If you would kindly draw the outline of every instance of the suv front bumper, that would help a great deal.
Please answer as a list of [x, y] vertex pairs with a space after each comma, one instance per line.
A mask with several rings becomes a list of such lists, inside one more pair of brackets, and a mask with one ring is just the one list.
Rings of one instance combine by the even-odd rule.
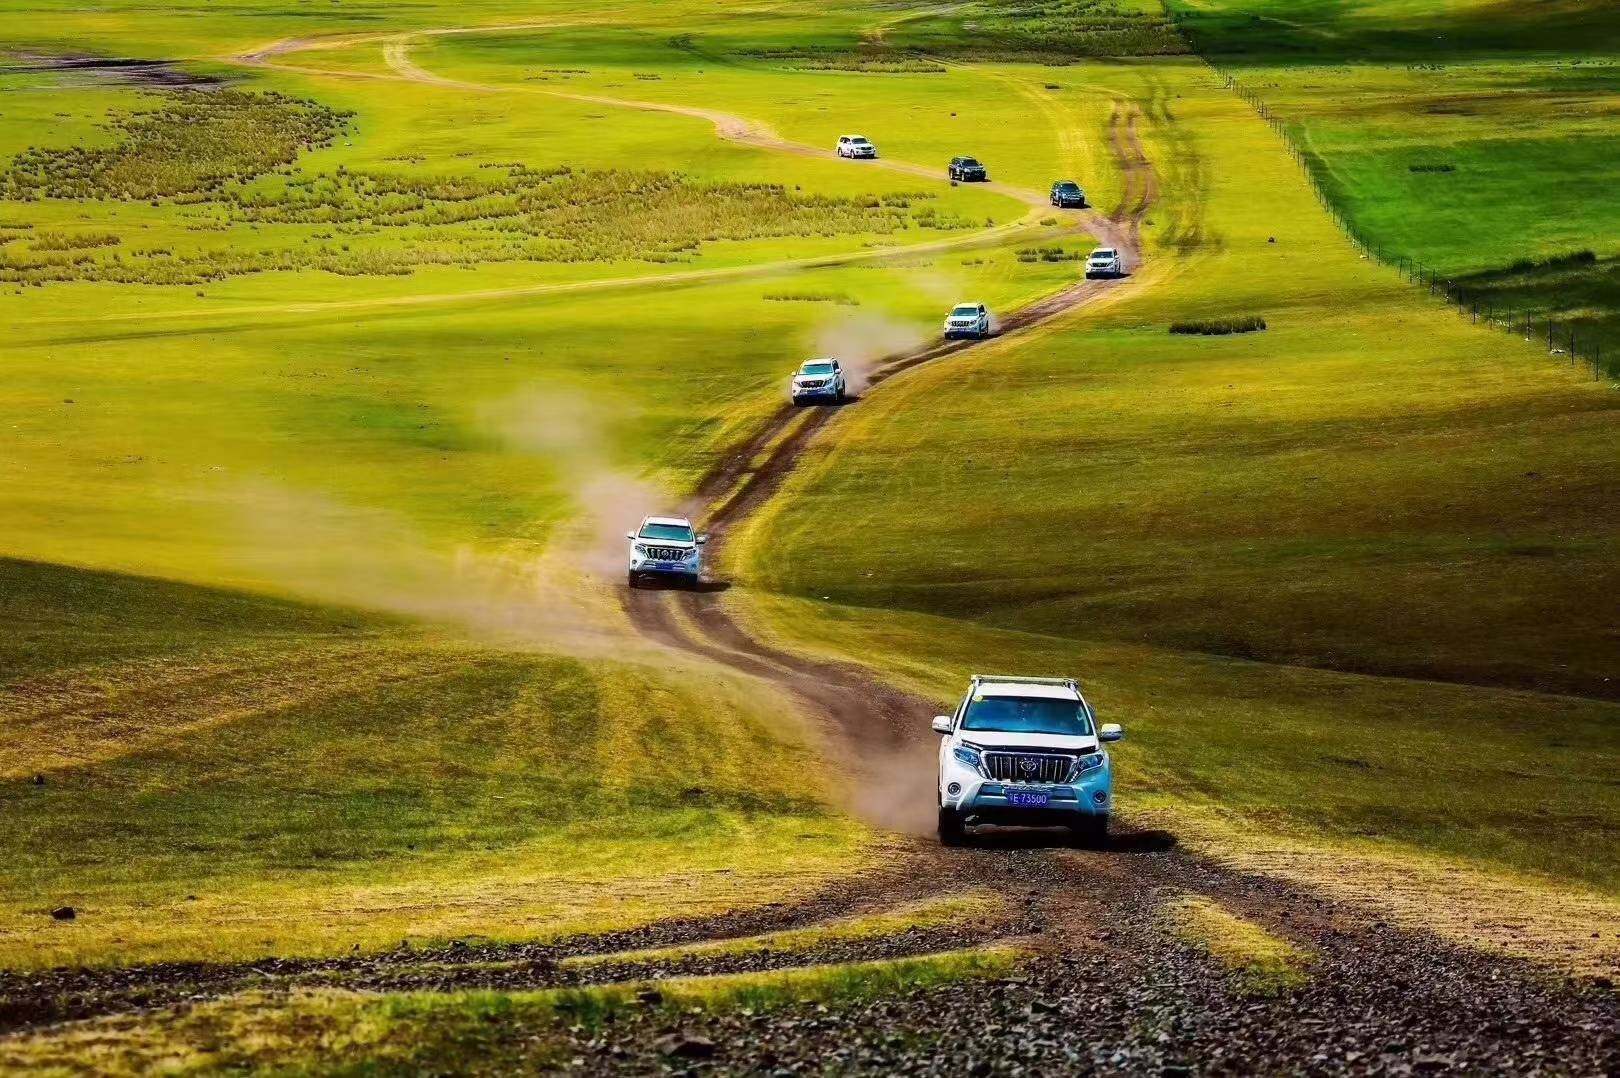
[[696, 581], [701, 575], [701, 561], [679, 562], [646, 558], [632, 558], [628, 567], [630, 573], [651, 577], [682, 577]]
[[[1108, 764], [1081, 775], [1079, 782], [1058, 784], [1011, 783], [983, 778], [954, 763], [947, 772], [941, 793], [941, 805], [956, 810], [973, 822], [1036, 826], [1061, 824], [1082, 816], [1108, 816], [1112, 810], [1112, 765]], [[1046, 792], [1049, 798], [1045, 806], [1034, 807], [1013, 804], [1012, 792]], [[962, 788], [954, 796], [948, 791], [951, 782]]]

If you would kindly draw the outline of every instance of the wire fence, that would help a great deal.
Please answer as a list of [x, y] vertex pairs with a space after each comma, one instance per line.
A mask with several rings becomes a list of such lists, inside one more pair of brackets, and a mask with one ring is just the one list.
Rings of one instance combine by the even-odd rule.
[[1548, 354], [1567, 358], [1571, 367], [1590, 367], [1594, 381], [1620, 376], [1620, 356], [1604, 357], [1600, 340], [1579, 337], [1576, 325], [1524, 307], [1516, 309], [1510, 304], [1498, 305], [1497, 298], [1471, 290], [1417, 260], [1388, 250], [1359, 231], [1331, 198], [1315, 165], [1315, 160], [1299, 144], [1291, 130], [1259, 94], [1225, 70], [1215, 67], [1228, 89], [1251, 106], [1273, 130], [1303, 174], [1321, 206], [1347, 238], [1369, 258], [1397, 270], [1409, 282], [1451, 305], [1469, 321], [1523, 337], [1526, 342], [1545, 345]]

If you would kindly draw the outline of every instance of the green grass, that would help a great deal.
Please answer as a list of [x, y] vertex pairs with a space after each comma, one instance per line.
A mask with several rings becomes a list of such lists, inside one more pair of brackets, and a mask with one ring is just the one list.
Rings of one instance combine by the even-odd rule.
[[[0, 855], [12, 867], [0, 888], [0, 960], [6, 967], [331, 953], [466, 935], [518, 939], [620, 926], [671, 913], [711, 911], [809, 887], [862, 861], [868, 837], [828, 808], [826, 788], [806, 782], [814, 757], [799, 726], [738, 685], [712, 679], [701, 689], [677, 667], [566, 658], [468, 642], [371, 617], [171, 583], [3, 562], [8, 633], [0, 698], [0, 809], [8, 820]], [[53, 923], [47, 911], [65, 903], [80, 911], [74, 923]]]
[[1175, 1], [1171, 7], [1199, 49], [1261, 96], [1304, 148], [1325, 190], [1366, 237], [1391, 259], [1416, 260], [1505, 309], [1573, 325], [1579, 336], [1620, 357], [1620, 292], [1611, 269], [1594, 268], [1526, 281], [1500, 272], [1516, 261], [1554, 258], [1587, 248], [1613, 259], [1620, 212], [1606, 193], [1620, 177], [1620, 122], [1611, 106], [1620, 85], [1620, 16], [1611, 6], [1571, 3], [1524, 5], [1467, 0], [1422, 5], [1399, 0], [1359, 0], [1350, 4]]
[[1263, 927], [1233, 914], [1213, 901], [1195, 896], [1185, 896], [1168, 904], [1167, 913], [1177, 934], [1186, 942], [1214, 958], [1231, 972], [1242, 995], [1263, 997], [1280, 995], [1304, 984], [1310, 956], [1289, 942], [1266, 931]]

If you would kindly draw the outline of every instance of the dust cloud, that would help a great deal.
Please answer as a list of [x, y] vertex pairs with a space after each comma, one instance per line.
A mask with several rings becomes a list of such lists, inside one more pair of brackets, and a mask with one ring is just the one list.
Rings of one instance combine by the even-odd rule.
[[593, 657], [662, 650], [626, 631], [615, 592], [624, 569], [625, 533], [645, 513], [661, 509], [665, 498], [653, 485], [611, 466], [603, 414], [577, 395], [531, 392], [494, 402], [478, 413], [478, 425], [517, 453], [538, 455], [553, 464], [577, 510], [544, 541], [514, 538], [497, 543], [456, 542], [429, 535], [406, 516], [384, 509], [350, 504], [330, 494], [267, 483], [239, 485], [224, 495], [236, 515], [236, 544], [231, 559], [240, 571], [311, 599], [398, 614], [565, 653]]
[[823, 327], [816, 337], [816, 355], [838, 358], [844, 369], [849, 392], [858, 395], [869, 384], [872, 370], [881, 360], [913, 351], [927, 342], [928, 336], [916, 326], [874, 314], [862, 313], [841, 317]]
[[578, 557], [578, 564], [593, 577], [615, 579], [625, 571], [625, 532], [635, 527], [644, 515], [665, 511], [666, 497], [656, 486], [615, 466], [610, 459], [610, 417], [590, 399], [575, 393], [533, 390], [499, 401], [483, 410], [484, 425], [516, 450], [543, 456], [556, 464], [567, 485], [567, 493], [580, 513], [566, 528], [566, 540], [560, 545]]
[[937, 805], [935, 739], [925, 741], [885, 750], [864, 749], [859, 765], [860, 781], [848, 796], [850, 811], [874, 827], [925, 837], [935, 833]]

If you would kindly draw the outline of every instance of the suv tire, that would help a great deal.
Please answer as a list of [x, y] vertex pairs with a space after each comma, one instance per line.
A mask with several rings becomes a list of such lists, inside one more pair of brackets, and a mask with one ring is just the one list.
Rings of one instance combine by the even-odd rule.
[[962, 815], [957, 810], [942, 806], [938, 813], [938, 836], [941, 844], [948, 847], [959, 847], [966, 844], [967, 835]]
[[631, 589], [637, 589], [639, 586], [640, 578], [638, 574], [633, 571], [628, 573], [627, 586]]

